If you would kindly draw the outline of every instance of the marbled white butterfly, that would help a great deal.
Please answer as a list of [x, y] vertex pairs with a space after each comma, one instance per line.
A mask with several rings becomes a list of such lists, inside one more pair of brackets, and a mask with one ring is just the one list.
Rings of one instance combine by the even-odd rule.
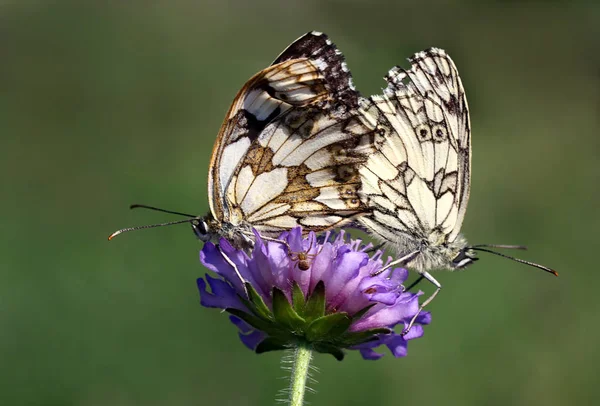
[[[253, 228], [266, 238], [273, 239], [283, 231], [301, 225], [305, 232], [313, 231], [317, 232], [342, 226], [366, 211], [366, 206], [359, 199], [357, 193], [361, 183], [356, 165], [364, 161], [372, 147], [373, 129], [366, 126], [357, 116], [359, 95], [354, 88], [350, 74], [342, 55], [325, 34], [312, 32], [296, 40], [267, 68], [254, 75], [237, 94], [225, 118], [216, 140], [209, 166], [208, 189], [210, 213], [202, 217], [140, 205], [131, 205], [190, 217], [185, 220], [123, 229], [111, 234], [110, 238], [127, 231], [186, 222], [190, 222], [197, 237], [204, 242], [224, 237], [236, 248], [249, 249], [253, 244]], [[299, 257], [303, 266], [308, 258]]]
[[475, 250], [484, 251], [512, 259], [557, 274], [545, 266], [503, 255], [487, 248], [526, 248], [521, 246], [491, 245], [469, 245], [460, 232], [469, 197], [471, 165], [471, 131], [468, 107], [463, 86], [454, 63], [443, 50], [432, 48], [414, 55], [410, 60], [412, 67], [407, 70], [397, 67], [391, 69], [385, 78], [388, 84], [382, 95], [360, 100], [360, 116], [368, 126], [376, 130], [373, 144], [375, 151], [359, 168], [362, 184], [359, 194], [362, 202], [370, 208], [368, 215], [357, 218], [358, 225], [398, 252], [401, 258], [387, 265], [386, 269], [396, 264], [401, 264], [413, 269], [436, 286], [436, 291], [423, 305], [427, 305], [439, 291], [441, 285], [428, 272], [435, 269], [461, 269], [476, 261]]

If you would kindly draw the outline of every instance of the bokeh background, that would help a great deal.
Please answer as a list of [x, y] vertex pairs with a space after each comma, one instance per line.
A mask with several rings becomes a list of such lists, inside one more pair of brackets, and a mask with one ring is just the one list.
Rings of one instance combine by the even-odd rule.
[[341, 363], [325, 355], [316, 356], [318, 394], [307, 397], [315, 405], [532, 405], [598, 404], [599, 400], [600, 272], [597, 265], [599, 220], [600, 7], [594, 2], [517, 2], [321, 1], [283, 2], [261, 1], [0, 1], [0, 175], [2, 179], [0, 265], [0, 405], [269, 405], [286, 383], [277, 353], [257, 356], [243, 347], [224, 313], [200, 307], [194, 279], [206, 273], [197, 260], [200, 244], [185, 225], [128, 234], [108, 243], [105, 237], [116, 228], [171, 220], [170, 215], [126, 209], [135, 202], [201, 214], [207, 212], [206, 179], [210, 149], [232, 97], [249, 77], [266, 66], [294, 39], [313, 28], [327, 33], [345, 54], [359, 89], [366, 95], [380, 92], [386, 71], [419, 50], [432, 46], [446, 48], [458, 65], [471, 105], [473, 128], [473, 186], [464, 232], [472, 242], [529, 244], [530, 250], [521, 256], [557, 268], [560, 278], [489, 255], [465, 272], [436, 274], [445, 288], [431, 306], [434, 318], [424, 337], [410, 344], [408, 358], [369, 362], [352, 353]]

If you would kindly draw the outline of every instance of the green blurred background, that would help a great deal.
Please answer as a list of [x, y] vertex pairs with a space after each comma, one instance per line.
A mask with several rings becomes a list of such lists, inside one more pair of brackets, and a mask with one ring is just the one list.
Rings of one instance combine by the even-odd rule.
[[108, 243], [105, 237], [116, 228], [171, 220], [167, 214], [127, 210], [128, 204], [138, 202], [200, 214], [207, 212], [206, 179], [210, 149], [232, 97], [249, 77], [266, 66], [295, 38], [312, 29], [327, 32], [346, 56], [358, 87], [366, 95], [380, 92], [387, 69], [430, 45], [447, 49], [458, 65], [470, 101], [473, 126], [473, 186], [464, 232], [472, 243], [527, 243], [531, 250], [521, 256], [557, 268], [560, 278], [489, 255], [465, 272], [436, 274], [445, 288], [431, 306], [434, 318], [424, 337], [410, 344], [408, 358], [369, 362], [352, 353], [341, 363], [325, 355], [316, 356], [318, 394], [307, 398], [315, 405], [531, 405], [591, 404], [600, 401], [598, 344], [600, 340], [597, 261], [599, 220], [600, 7], [592, 2], [547, 3], [375, 1], [231, 2], [203, 1], [0, 1], [0, 113], [2, 197], [2, 240], [0, 246], [0, 405], [269, 405], [285, 385], [278, 353], [257, 356], [244, 348], [225, 315], [199, 306], [195, 280], [205, 272], [198, 262], [199, 243], [186, 225], [132, 233]]

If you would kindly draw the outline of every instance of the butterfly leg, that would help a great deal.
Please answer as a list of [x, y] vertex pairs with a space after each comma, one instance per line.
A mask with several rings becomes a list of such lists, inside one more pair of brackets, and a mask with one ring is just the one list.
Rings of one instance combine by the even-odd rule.
[[[425, 278], [435, 286], [437, 287], [433, 294], [424, 301], [419, 308], [417, 312], [410, 321], [407, 327], [402, 331], [402, 335], [406, 335], [410, 330], [414, 324], [416, 320], [419, 315], [423, 310], [436, 296], [442, 288], [441, 284], [427, 272], [422, 272], [417, 282]], [[417, 283], [413, 283], [412, 287]]]
[[404, 291], [409, 291], [422, 281], [425, 277], [424, 275], [420, 274], [418, 278], [410, 285], [406, 288], [405, 287]]
[[375, 276], [380, 274], [391, 268], [392, 266], [399, 265], [405, 265], [407, 264], [415, 258], [420, 252], [419, 250], [416, 250], [388, 264], [371, 276]]
[[288, 250], [288, 252], [292, 252], [290, 245], [286, 242], [286, 241], [274, 238], [263, 236], [261, 234], [261, 239], [265, 241], [268, 241], [278, 243], [284, 245]]
[[250, 297], [249, 296], [246, 286], [247, 281], [243, 278], [234, 262], [227, 256], [220, 246], [221, 245], [217, 245], [219, 252], [227, 263], [233, 268], [243, 287], [246, 298]]

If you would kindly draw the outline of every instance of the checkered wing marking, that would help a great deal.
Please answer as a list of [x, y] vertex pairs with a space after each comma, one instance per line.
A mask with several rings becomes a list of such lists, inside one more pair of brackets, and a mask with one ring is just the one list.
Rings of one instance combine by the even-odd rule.
[[345, 223], [349, 217], [365, 211], [366, 207], [357, 197], [360, 180], [356, 166], [365, 160], [371, 144], [372, 131], [356, 117], [358, 94], [352, 87], [350, 75], [341, 55], [324, 34], [309, 33], [295, 42], [278, 57], [274, 64], [251, 78], [237, 95], [222, 126], [211, 160], [209, 180], [209, 195], [213, 214], [217, 219], [234, 224], [247, 222], [267, 236], [275, 235], [298, 224], [303, 225], [305, 231], [319, 231]]
[[374, 143], [376, 151], [360, 169], [363, 185], [360, 198], [373, 210], [373, 214], [361, 219], [362, 224], [385, 240], [398, 241], [399, 232], [407, 240], [427, 239], [435, 231], [441, 233], [448, 242], [454, 241], [460, 230], [466, 209], [470, 186], [470, 128], [468, 108], [464, 90], [454, 63], [443, 50], [433, 48], [415, 55], [410, 60], [412, 67], [408, 71], [398, 67], [391, 69], [386, 79], [388, 83], [383, 95], [360, 101], [365, 123], [378, 130]]

